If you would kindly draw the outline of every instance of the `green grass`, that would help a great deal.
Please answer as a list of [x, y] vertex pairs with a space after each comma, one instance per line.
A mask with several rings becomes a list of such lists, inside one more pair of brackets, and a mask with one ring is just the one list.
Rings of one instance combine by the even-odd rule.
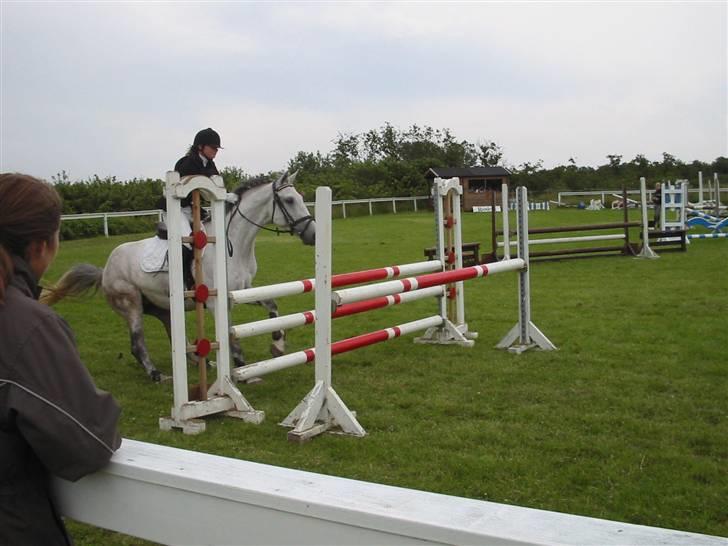
[[[111, 391], [123, 406], [121, 433], [129, 438], [281, 466], [466, 497], [728, 537], [728, 465], [728, 351], [724, 327], [728, 309], [728, 242], [719, 240], [694, 241], [687, 253], [662, 253], [659, 260], [607, 257], [532, 264], [532, 313], [534, 322], [560, 349], [555, 352], [531, 352], [515, 355], [492, 348], [517, 320], [516, 274], [505, 274], [466, 283], [466, 312], [470, 328], [481, 333], [474, 348], [419, 346], [407, 337], [335, 357], [334, 387], [370, 434], [362, 440], [329, 435], [300, 446], [286, 442], [285, 429], [277, 426], [313, 385], [312, 367], [290, 369], [265, 378], [261, 384], [241, 387], [248, 400], [268, 415], [259, 427], [226, 418], [209, 418], [206, 432], [196, 437], [158, 431], [157, 418], [168, 414], [172, 403], [172, 383], [152, 384], [130, 354], [126, 327], [101, 298], [62, 301], [57, 308], [77, 333], [81, 355], [101, 388]], [[334, 222], [334, 271], [340, 272], [422, 260], [422, 248], [433, 245], [434, 229], [431, 212], [351, 218]], [[258, 237], [259, 285], [313, 276], [313, 250], [294, 238], [263, 233]], [[436, 313], [433, 302], [423, 301], [334, 321], [333, 335], [336, 340]], [[54, 280], [73, 263], [84, 261], [102, 265], [111, 249], [131, 236], [65, 242], [47, 279]], [[531, 213], [531, 226], [620, 221], [622, 212], [569, 210]], [[171, 373], [170, 351], [163, 329], [154, 319], [147, 319], [147, 339], [153, 357], [162, 373]], [[139, 540], [72, 523], [71, 528], [79, 544], [139, 544]], [[489, 214], [464, 215], [464, 241], [481, 241], [483, 250], [489, 248]], [[313, 328], [289, 331], [289, 351], [313, 345]], [[312, 295], [279, 300], [282, 314], [313, 308]], [[268, 357], [267, 336], [245, 343], [248, 362]], [[233, 309], [233, 324], [265, 317], [262, 309], [246, 306]]]

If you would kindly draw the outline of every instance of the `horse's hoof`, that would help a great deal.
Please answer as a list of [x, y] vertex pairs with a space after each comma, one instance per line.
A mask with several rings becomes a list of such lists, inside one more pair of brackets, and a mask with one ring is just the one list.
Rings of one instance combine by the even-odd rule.
[[261, 383], [264, 381], [262, 378], [258, 377], [254, 377], [244, 380], [244, 382], [245, 384], [250, 385], [254, 384]]
[[161, 380], [160, 378], [160, 382], [165, 383], [171, 382], [173, 380], [173, 376], [172, 375], [168, 375], [160, 374]]
[[161, 373], [157, 370], [153, 370], [150, 375], [151, 379], [155, 382], [160, 382], [161, 380]]
[[285, 353], [286, 352], [280, 349], [275, 345], [271, 345], [270, 350], [272, 356], [275, 357], [279, 357], [284, 355]]

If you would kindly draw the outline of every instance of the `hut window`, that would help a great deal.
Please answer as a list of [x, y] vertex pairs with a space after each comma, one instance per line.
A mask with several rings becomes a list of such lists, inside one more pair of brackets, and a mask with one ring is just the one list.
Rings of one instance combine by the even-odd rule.
[[493, 190], [500, 191], [502, 187], [503, 180], [500, 178], [496, 179], [489, 179], [487, 182], [487, 189], [489, 190]]
[[486, 179], [470, 179], [468, 183], [468, 191], [471, 193], [484, 193], [486, 190]]

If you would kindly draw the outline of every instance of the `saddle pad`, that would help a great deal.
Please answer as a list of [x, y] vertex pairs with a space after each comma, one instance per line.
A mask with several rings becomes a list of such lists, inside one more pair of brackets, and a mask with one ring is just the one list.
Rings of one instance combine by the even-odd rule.
[[[144, 240], [142, 244], [140, 267], [143, 272], [153, 273], [160, 272], [168, 272], [169, 268], [167, 253], [168, 249], [168, 241], [155, 236]], [[203, 257], [206, 249], [202, 248], [202, 255]]]
[[140, 265], [142, 271], [149, 272], [168, 271], [168, 261], [167, 257], [168, 245], [167, 241], [155, 236], [144, 240], [142, 246]]

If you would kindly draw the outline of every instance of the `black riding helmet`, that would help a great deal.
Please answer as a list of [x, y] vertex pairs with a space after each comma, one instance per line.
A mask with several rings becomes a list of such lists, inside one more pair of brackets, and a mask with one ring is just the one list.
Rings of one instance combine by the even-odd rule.
[[211, 128], [205, 128], [207, 129], [200, 130], [195, 136], [193, 144], [195, 147], [207, 145], [216, 148], [222, 148], [220, 144], [221, 142], [219, 134]]

